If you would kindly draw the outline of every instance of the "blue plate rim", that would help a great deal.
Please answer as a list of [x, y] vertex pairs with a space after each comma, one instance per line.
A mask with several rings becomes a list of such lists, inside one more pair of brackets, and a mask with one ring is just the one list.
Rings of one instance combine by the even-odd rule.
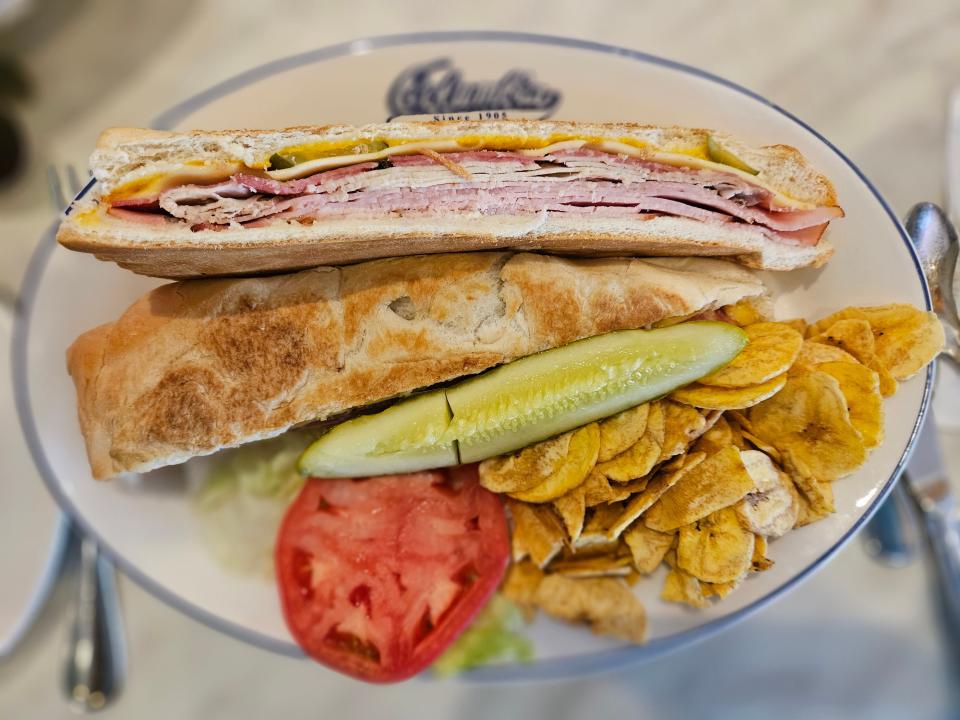
[[[157, 116], [152, 127], [167, 130], [204, 105], [235, 90], [278, 73], [317, 62], [399, 46], [437, 43], [506, 42], [556, 46], [610, 54], [675, 70], [717, 83], [766, 105], [805, 129], [843, 160], [878, 201], [906, 245], [921, 284], [927, 310], [932, 308], [929, 290], [916, 251], [898, 218], [874, 185], [850, 159], [819, 132], [793, 114], [755, 92], [725, 78], [678, 61], [631, 49], [589, 40], [536, 33], [479, 30], [423, 32], [376, 36], [335, 44], [272, 61], [233, 76], [177, 104]], [[32, 413], [27, 380], [27, 343], [33, 307], [47, 263], [56, 245], [56, 223], [45, 234], [32, 255], [22, 281], [14, 321], [12, 356], [15, 402], [22, 429], [33, 459], [51, 495], [85, 533], [94, 538], [118, 567], [141, 587], [182, 613], [214, 629], [248, 643], [286, 656], [303, 657], [302, 651], [293, 643], [286, 643], [234, 623], [194, 605], [150, 578], [103, 540], [99, 533], [85, 520], [61, 489], [43, 449]], [[816, 572], [867, 522], [892, 489], [911, 456], [919, 430], [928, 412], [936, 369], [933, 364], [927, 370], [920, 410], [904, 451], [895, 468], [866, 511], [833, 546], [798, 574], [744, 608], [686, 631], [637, 646], [626, 646], [581, 656], [541, 660], [528, 664], [490, 665], [465, 674], [462, 679], [479, 682], [525, 682], [535, 680], [556, 680], [601, 672], [653, 659], [714, 635], [767, 606]], [[77, 197], [84, 195], [94, 185], [92, 179]]]

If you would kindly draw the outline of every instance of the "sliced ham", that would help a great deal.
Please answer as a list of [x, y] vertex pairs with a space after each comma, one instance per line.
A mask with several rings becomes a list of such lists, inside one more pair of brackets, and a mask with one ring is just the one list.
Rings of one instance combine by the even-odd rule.
[[[641, 218], [663, 215], [684, 217], [711, 224], [743, 223], [780, 242], [799, 245], [816, 245], [830, 220], [844, 216], [840, 207], [820, 207], [810, 210], [786, 210], [773, 207], [771, 193], [731, 173], [666, 165], [638, 158], [581, 148], [554, 151], [534, 159], [517, 152], [480, 150], [444, 154], [444, 159], [467, 172], [457, 173], [436, 158], [421, 154], [393, 156], [388, 163], [365, 162], [283, 182], [246, 172], [214, 185], [185, 185], [165, 191], [158, 197], [113, 201], [111, 213], [151, 217], [146, 223], [169, 216], [185, 222], [195, 229], [261, 224], [275, 220], [297, 220], [302, 222], [336, 216], [419, 215], [439, 216], [453, 212], [501, 215], [552, 213]], [[161, 209], [168, 215], [146, 212]]]
[[134, 208], [138, 210], [149, 211], [160, 210], [159, 199], [159, 194], [153, 196], [124, 198], [115, 200], [111, 203], [112, 207], [119, 208]]
[[159, 227], [166, 226], [168, 222], [168, 217], [159, 213], [135, 211], [114, 206], [107, 209], [107, 213], [116, 218], [129, 222], [145, 225], [157, 226]]

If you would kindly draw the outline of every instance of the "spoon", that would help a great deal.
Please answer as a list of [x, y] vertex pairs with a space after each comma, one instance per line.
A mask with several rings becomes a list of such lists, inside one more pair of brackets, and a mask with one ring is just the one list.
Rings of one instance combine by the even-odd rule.
[[913, 240], [931, 293], [933, 309], [945, 327], [946, 341], [942, 354], [960, 366], [960, 319], [957, 308], [957, 300], [954, 294], [954, 279], [958, 256], [958, 235], [943, 210], [933, 203], [919, 203], [912, 208], [906, 219], [906, 229]]

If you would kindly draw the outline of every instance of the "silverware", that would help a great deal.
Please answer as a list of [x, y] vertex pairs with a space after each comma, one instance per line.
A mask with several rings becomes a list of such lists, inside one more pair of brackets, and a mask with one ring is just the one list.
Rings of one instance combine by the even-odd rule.
[[[960, 347], [957, 342], [960, 331], [958, 327], [956, 303], [953, 291], [953, 277], [957, 252], [957, 238], [953, 227], [935, 204], [921, 203], [914, 207], [905, 219], [905, 226], [916, 249], [931, 293], [934, 308], [944, 325], [947, 340], [943, 354], [960, 363]], [[912, 498], [902, 483], [898, 483], [887, 500], [878, 509], [865, 528], [866, 551], [874, 558], [888, 565], [901, 566], [908, 564], [916, 554], [919, 537]]]
[[960, 365], [960, 320], [954, 288], [958, 251], [958, 237], [955, 229], [942, 209], [931, 203], [921, 203], [912, 208], [906, 219], [905, 226], [916, 247], [931, 294], [934, 309], [944, 326], [946, 341], [942, 354]]
[[960, 643], [960, 522], [950, 481], [943, 458], [932, 413], [929, 413], [916, 441], [911, 459], [904, 477], [921, 511], [932, 553], [936, 562], [945, 619], [955, 642]]
[[[77, 593], [72, 624], [65, 653], [63, 676], [63, 691], [69, 702], [77, 709], [83, 712], [100, 710], [108, 705], [121, 690], [125, 676], [126, 657], [124, 632], [116, 587], [116, 574], [111, 562], [100, 553], [97, 542], [85, 535], [74, 523], [72, 528], [80, 556]], [[68, 198], [63, 191], [65, 182], [71, 199], [82, 187], [78, 173], [72, 165], [66, 165], [62, 175], [53, 167], [48, 168], [48, 177], [51, 199], [58, 213], [67, 206]]]
[[124, 679], [125, 647], [115, 584], [115, 570], [106, 558], [101, 555], [96, 542], [88, 537], [79, 536], [80, 561], [75, 615], [70, 633], [63, 678], [63, 691], [72, 705], [82, 712], [101, 710], [119, 694]]
[[[947, 624], [955, 639], [960, 642], [960, 523], [949, 478], [943, 460], [932, 412], [928, 412], [926, 422], [920, 431], [904, 477], [920, 509], [929, 543], [936, 562]], [[958, 240], [956, 233], [942, 209], [929, 203], [923, 203], [914, 207], [908, 216], [906, 226], [915, 241], [935, 302], [935, 309], [947, 332], [947, 345], [943, 354], [957, 361], [960, 356], [958, 344], [958, 314], [953, 289]]]

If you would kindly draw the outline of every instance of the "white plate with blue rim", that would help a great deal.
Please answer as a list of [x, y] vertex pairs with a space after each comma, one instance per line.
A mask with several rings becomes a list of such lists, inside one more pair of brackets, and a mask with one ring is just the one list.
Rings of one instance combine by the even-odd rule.
[[[836, 148], [801, 120], [745, 89], [700, 70], [635, 51], [580, 40], [505, 32], [445, 32], [371, 38], [324, 48], [251, 69], [167, 110], [155, 122], [160, 128], [261, 128], [341, 122], [361, 124], [399, 115], [531, 116], [596, 121], [636, 121], [723, 129], [756, 144], [785, 143], [797, 147], [834, 182], [847, 216], [830, 229], [837, 253], [825, 269], [766, 275], [780, 317], [817, 317], [847, 305], [907, 302], [929, 308], [929, 299], [915, 255], [896, 217], [862, 173]], [[207, 547], [203, 526], [185, 488], [190, 468], [172, 468], [117, 482], [99, 483], [90, 479], [74, 409], [74, 389], [64, 370], [63, 353], [78, 332], [116, 318], [131, 301], [158, 283], [56, 246], [51, 235], [38, 248], [25, 279], [14, 357], [18, 409], [38, 467], [59, 502], [129, 576], [184, 613], [247, 642], [289, 655], [301, 655], [284, 625], [275, 589], [266, 578], [228, 570]], [[864, 524], [902, 470], [929, 399], [932, 375], [929, 371], [902, 384], [896, 396], [886, 401], [886, 439], [859, 471], [835, 484], [837, 513], [771, 543], [772, 569], [747, 580], [737, 591], [709, 609], [697, 611], [658, 600], [662, 574], [637, 583], [636, 591], [648, 610], [649, 641], [643, 646], [630, 646], [540, 617], [527, 630], [536, 655], [530, 663], [490, 665], [467, 674], [468, 679], [517, 681], [572, 676], [645, 660], [704, 638], [742, 620], [784, 594], [825, 563]]]
[[13, 314], [10, 307], [0, 303], [0, 405], [0, 454], [3, 470], [0, 510], [0, 572], [3, 587], [0, 593], [0, 660], [11, 657], [43, 608], [46, 599], [55, 583], [69, 535], [69, 524], [57, 506], [38, 474], [19, 429], [13, 400], [13, 383], [10, 364], [10, 346], [13, 330]]

